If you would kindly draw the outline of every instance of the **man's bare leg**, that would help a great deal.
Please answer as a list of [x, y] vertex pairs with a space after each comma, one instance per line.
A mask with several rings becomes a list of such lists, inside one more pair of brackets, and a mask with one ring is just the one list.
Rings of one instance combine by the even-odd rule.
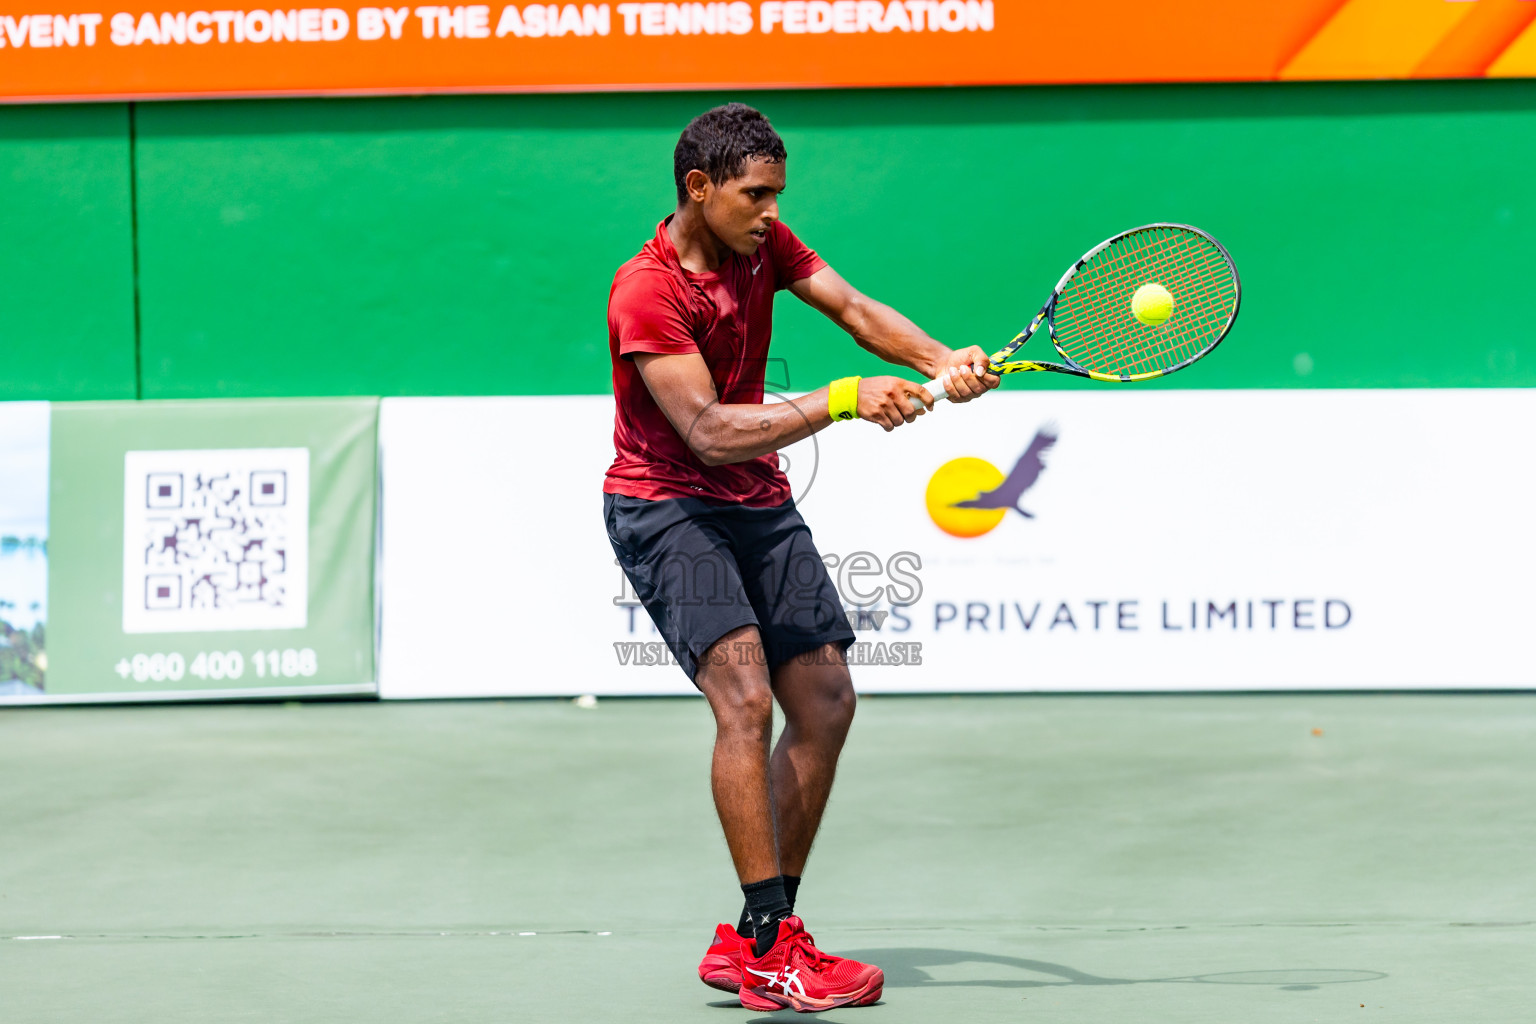
[[773, 691], [787, 720], [771, 758], [771, 778], [778, 833], [779, 864], [784, 875], [801, 876], [832, 788], [837, 762], [853, 718], [857, 701], [840, 644], [832, 643], [780, 665], [773, 673]]
[[711, 707], [718, 725], [712, 764], [712, 789], [717, 811], [739, 879], [743, 885], [773, 878], [781, 874], [769, 772], [769, 743], [771, 738], [773, 694], [757, 628], [747, 625], [724, 635], [701, 659], [695, 680]]

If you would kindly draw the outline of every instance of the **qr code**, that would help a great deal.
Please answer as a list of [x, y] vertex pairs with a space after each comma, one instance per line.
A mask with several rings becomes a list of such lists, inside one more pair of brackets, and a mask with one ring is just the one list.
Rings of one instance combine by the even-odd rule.
[[126, 452], [124, 520], [123, 632], [154, 633], [302, 628], [307, 624], [309, 488], [309, 454], [306, 448]]

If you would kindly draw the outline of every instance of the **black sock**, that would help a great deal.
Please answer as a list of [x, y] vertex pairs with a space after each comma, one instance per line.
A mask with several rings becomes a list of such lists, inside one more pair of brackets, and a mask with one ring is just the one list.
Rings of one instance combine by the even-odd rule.
[[750, 915], [750, 933], [753, 937], [755, 954], [760, 957], [773, 947], [778, 935], [779, 923], [791, 914], [783, 876], [776, 876], [766, 880], [741, 885], [746, 903], [745, 914]]
[[[801, 876], [782, 875], [790, 914], [794, 913], [797, 893], [801, 882]], [[744, 905], [736, 927], [737, 933], [745, 937], [755, 932], [750, 908]]]

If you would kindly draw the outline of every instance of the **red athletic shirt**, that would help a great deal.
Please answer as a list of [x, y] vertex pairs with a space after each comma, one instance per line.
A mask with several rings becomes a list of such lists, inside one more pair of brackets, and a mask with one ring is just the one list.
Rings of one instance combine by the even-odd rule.
[[761, 404], [771, 332], [774, 293], [827, 266], [782, 223], [775, 222], [757, 252], [750, 258], [734, 253], [714, 272], [696, 273], [683, 268], [667, 231], [669, 216], [638, 254], [618, 268], [610, 294], [608, 313], [616, 414], [614, 437], [616, 456], [605, 477], [604, 492], [651, 500], [694, 496], [714, 503], [769, 507], [784, 503], [792, 494], [774, 453], [731, 465], [707, 466], [692, 453], [655, 401], [631, 357], [636, 353], [700, 353], [708, 366], [722, 404]]

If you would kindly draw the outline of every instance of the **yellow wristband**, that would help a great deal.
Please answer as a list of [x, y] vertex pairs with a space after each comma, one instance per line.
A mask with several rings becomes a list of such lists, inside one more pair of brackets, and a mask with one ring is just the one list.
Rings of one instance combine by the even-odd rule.
[[829, 386], [828, 410], [833, 420], [851, 420], [857, 417], [858, 386], [861, 378], [857, 376], [850, 376], [833, 381]]

